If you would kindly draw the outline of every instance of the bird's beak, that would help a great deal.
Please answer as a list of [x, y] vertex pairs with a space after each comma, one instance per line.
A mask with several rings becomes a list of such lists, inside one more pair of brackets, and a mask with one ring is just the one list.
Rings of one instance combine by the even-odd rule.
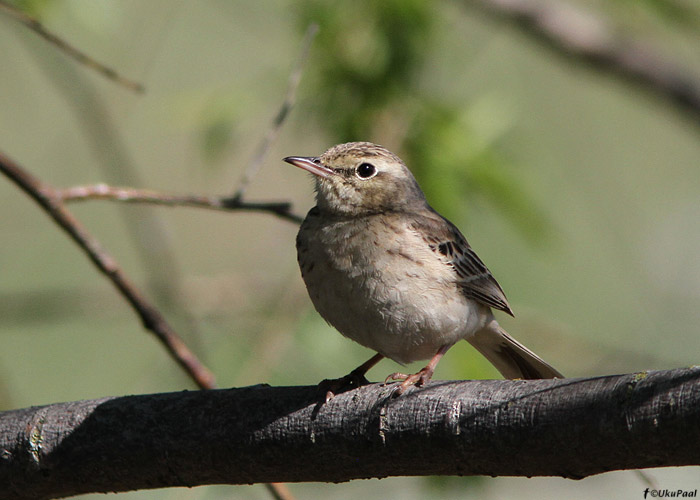
[[300, 168], [304, 169], [313, 174], [323, 178], [329, 177], [335, 173], [333, 170], [326, 167], [321, 163], [319, 157], [303, 157], [291, 156], [283, 159], [284, 161]]

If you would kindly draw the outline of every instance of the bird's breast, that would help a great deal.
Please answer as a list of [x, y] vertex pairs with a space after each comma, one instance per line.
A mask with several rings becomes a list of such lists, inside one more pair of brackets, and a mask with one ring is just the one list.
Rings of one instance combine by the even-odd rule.
[[297, 238], [297, 246], [299, 265], [311, 299], [321, 316], [344, 335], [399, 362], [430, 358], [441, 345], [454, 342], [471, 334], [482, 320], [483, 308], [465, 297], [456, 286], [454, 270], [435, 255], [427, 243], [400, 217], [366, 217], [348, 220], [330, 220], [309, 216], [302, 225]]

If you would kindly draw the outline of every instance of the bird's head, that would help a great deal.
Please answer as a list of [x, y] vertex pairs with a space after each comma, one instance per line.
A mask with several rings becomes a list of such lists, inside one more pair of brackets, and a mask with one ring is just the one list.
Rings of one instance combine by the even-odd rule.
[[288, 157], [283, 160], [310, 172], [315, 175], [317, 207], [321, 210], [332, 214], [353, 216], [387, 212], [395, 212], [422, 208], [426, 202], [423, 194], [414, 177], [400, 158], [383, 147], [369, 142], [352, 142], [334, 146], [318, 157]]

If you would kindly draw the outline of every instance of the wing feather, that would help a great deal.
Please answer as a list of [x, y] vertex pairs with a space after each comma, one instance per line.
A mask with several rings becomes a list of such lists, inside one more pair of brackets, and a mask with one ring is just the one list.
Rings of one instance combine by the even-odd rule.
[[505, 312], [513, 316], [513, 314], [503, 290], [485, 265], [472, 249], [465, 238], [455, 226], [431, 209], [415, 219], [413, 224], [413, 229], [425, 237], [426, 242], [430, 247], [444, 262], [455, 270], [456, 276], [456, 283], [467, 297], [475, 300], [485, 305]]

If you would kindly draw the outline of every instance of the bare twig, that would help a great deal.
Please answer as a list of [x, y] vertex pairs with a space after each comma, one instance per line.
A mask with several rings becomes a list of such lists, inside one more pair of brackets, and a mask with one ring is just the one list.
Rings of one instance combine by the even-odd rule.
[[141, 93], [145, 90], [143, 85], [120, 75], [117, 71], [97, 61], [54, 34], [49, 31], [37, 20], [8, 3], [4, 0], [0, 0], [0, 9], [7, 14], [68, 55], [82, 64], [98, 72], [108, 79], [133, 91]]
[[[105, 182], [118, 186], [142, 186], [141, 174], [104, 100], [91, 82], [85, 78], [89, 75], [77, 64], [57, 64], [57, 59], [65, 55], [43, 44], [28, 43], [27, 37], [20, 37], [19, 41], [25, 43], [28, 53], [35, 58], [38, 65], [67, 104], [67, 109], [72, 113], [96, 159], [95, 166], [100, 169]], [[183, 302], [182, 273], [170, 240], [171, 236], [166, 229], [157, 211], [122, 207], [117, 209], [125, 222], [126, 234], [131, 240], [145, 271], [143, 287], [150, 291], [151, 299], [160, 308], [175, 313], [186, 327], [186, 338], [192, 348], [201, 343], [200, 325]]]
[[[63, 229], [67, 231], [97, 266], [115, 285], [141, 317], [145, 327], [153, 332], [166, 347], [170, 353], [202, 389], [212, 389], [216, 386], [213, 374], [201, 363], [176, 334], [162, 316], [133, 286], [125, 277], [114, 261], [84, 229], [79, 223], [64, 207], [65, 202], [84, 201], [98, 199], [106, 199], [136, 203], [140, 202], [170, 206], [186, 206], [228, 211], [235, 210], [252, 210], [270, 212], [298, 224], [302, 218], [290, 212], [290, 204], [285, 202], [251, 203], [224, 197], [212, 197], [189, 195], [176, 195], [129, 188], [117, 188], [102, 184], [87, 186], [79, 186], [61, 190], [46, 186], [5, 157], [0, 153], [0, 170], [4, 173], [42, 206]], [[293, 496], [284, 483], [269, 483], [264, 486], [276, 500], [294, 500]]]
[[265, 486], [268, 491], [272, 496], [274, 500], [294, 500], [294, 498], [286, 484], [282, 483], [266, 483]]
[[303, 218], [290, 212], [291, 206], [289, 202], [250, 202], [242, 201], [234, 197], [225, 197], [190, 195], [179, 195], [148, 190], [123, 187], [115, 187], [104, 184], [89, 185], [73, 187], [56, 191], [56, 195], [62, 202], [73, 202], [102, 199], [132, 203], [141, 203], [171, 206], [193, 207], [223, 211], [243, 210], [248, 211], [259, 211], [272, 213], [284, 219], [297, 223], [301, 222]]
[[129, 281], [113, 257], [104, 250], [99, 243], [65, 207], [60, 197], [55, 189], [43, 183], [0, 152], [0, 171], [4, 174], [42, 207], [54, 220], [78, 245], [95, 265], [114, 285], [125, 298], [140, 317], [145, 328], [154, 333], [174, 359], [180, 364], [200, 388], [207, 389], [215, 388], [214, 375], [200, 362], [179, 337], [156, 308], [152, 306], [136, 287]]
[[563, 2], [544, 2], [540, 0], [471, 0], [464, 3], [477, 6], [488, 13], [513, 22], [522, 30], [558, 53], [578, 61], [583, 61], [600, 70], [615, 74], [627, 81], [638, 85], [670, 101], [679, 109], [700, 125], [700, 82], [697, 77], [682, 69], [647, 45], [636, 41], [623, 38], [613, 31], [601, 18]]
[[282, 126], [294, 104], [296, 99], [296, 92], [302, 77], [304, 66], [307, 60], [312, 42], [318, 30], [318, 24], [312, 23], [308, 27], [302, 43], [302, 49], [299, 57], [289, 77], [286, 94], [283, 102], [271, 125], [262, 141], [259, 145], [253, 158], [248, 165], [240, 181], [237, 189], [232, 198], [235, 200], [240, 200], [265, 159], [273, 144], [278, 136]]

